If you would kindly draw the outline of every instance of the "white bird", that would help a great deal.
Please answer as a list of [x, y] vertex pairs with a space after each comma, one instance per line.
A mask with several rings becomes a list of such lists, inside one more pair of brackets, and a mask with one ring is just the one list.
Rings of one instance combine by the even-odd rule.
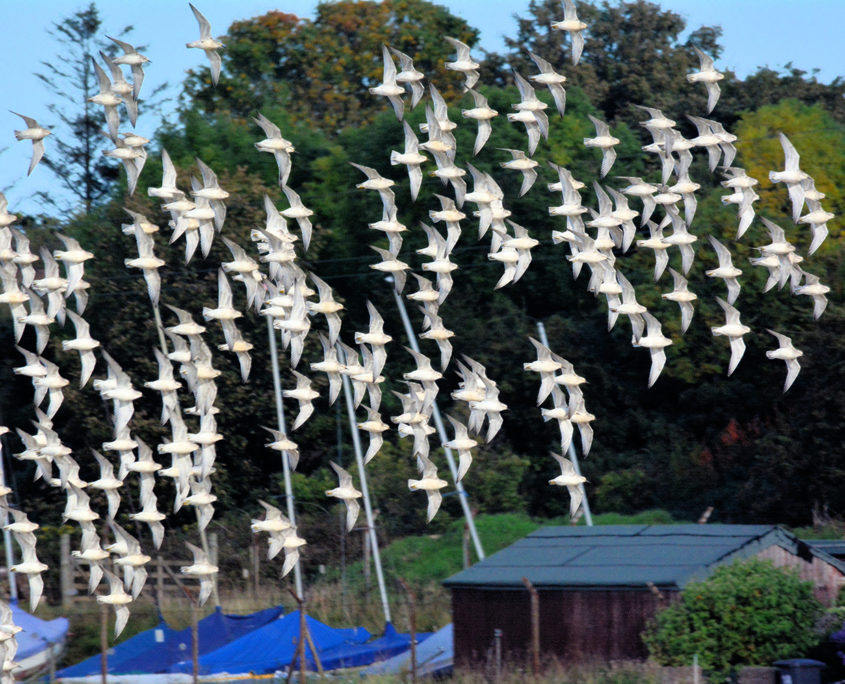
[[303, 250], [307, 251], [309, 246], [312, 232], [312, 225], [309, 217], [313, 215], [313, 211], [304, 205], [298, 193], [297, 193], [286, 185], [282, 185], [282, 189], [290, 205], [288, 209], [281, 210], [280, 214], [286, 218], [296, 219], [302, 235]]
[[292, 526], [289, 520], [278, 508], [267, 503], [259, 499], [258, 501], [265, 511], [265, 515], [264, 519], [251, 519], [251, 529], [253, 533], [263, 532], [276, 533], [282, 532], [291, 528]]
[[391, 151], [390, 156], [390, 161], [391, 165], [405, 164], [408, 170], [410, 186], [410, 192], [412, 201], [416, 200], [422, 181], [422, 172], [420, 166], [429, 158], [419, 152], [419, 141], [408, 123], [403, 120], [403, 126], [405, 137], [405, 146], [403, 152]]
[[739, 311], [729, 303], [717, 297], [717, 301], [725, 313], [726, 318], [726, 322], [723, 326], [710, 327], [714, 336], [725, 336], [729, 338], [731, 350], [731, 357], [728, 370], [728, 375], [732, 374], [745, 352], [746, 346], [742, 338], [744, 335], [751, 331], [750, 327], [741, 324]]
[[208, 200], [214, 213], [214, 223], [217, 231], [221, 232], [226, 214], [226, 206], [223, 201], [231, 195], [219, 186], [217, 176], [210, 167], [197, 158], [196, 161], [202, 177], [202, 187], [198, 190], [193, 190], [192, 195], [196, 198], [202, 198]]
[[[533, 115], [540, 132], [544, 138], [548, 137], [549, 124], [547, 115], [544, 110], [548, 108], [548, 105], [537, 97], [534, 89], [526, 79], [517, 72], [513, 72], [513, 76], [521, 97], [520, 102], [511, 106], [520, 113], [529, 112]], [[522, 120], [518, 118], [515, 120]]]
[[233, 261], [220, 263], [222, 268], [227, 273], [232, 272], [238, 274], [246, 289], [247, 299], [247, 305], [250, 307], [254, 306], [258, 309], [263, 302], [263, 291], [258, 284], [265, 278], [260, 270], [259, 264], [251, 257], [247, 253], [241, 246], [224, 236], [222, 240], [231, 253]]
[[370, 94], [387, 98], [393, 107], [397, 119], [402, 121], [404, 113], [404, 104], [400, 96], [405, 92], [404, 87], [398, 84], [396, 66], [387, 47], [382, 45], [383, 66], [384, 64], [382, 81], [378, 86], [368, 88]]
[[113, 606], [116, 616], [114, 637], [116, 638], [124, 629], [129, 617], [129, 611], [127, 604], [131, 603], [133, 599], [125, 590], [123, 583], [119, 577], [109, 570], [104, 570], [105, 575], [109, 583], [109, 594], [95, 596], [97, 603]]
[[326, 491], [326, 495], [340, 499], [347, 507], [346, 528], [347, 532], [352, 530], [357, 519], [360, 510], [360, 506], [357, 499], [362, 497], [362, 493], [354, 487], [351, 476], [346, 470], [339, 466], [334, 462], [330, 460], [330, 465], [337, 475], [339, 480], [339, 486]]
[[134, 46], [124, 41], [108, 37], [123, 50], [124, 54], [111, 60], [112, 64], [130, 66], [132, 72], [133, 86], [132, 98], [137, 101], [142, 83], [144, 79], [143, 65], [150, 61], [148, 58], [138, 53]]
[[198, 605], [203, 605], [211, 595], [214, 584], [214, 577], [218, 572], [218, 567], [211, 563], [208, 556], [203, 549], [199, 548], [188, 542], [186, 544], [193, 554], [193, 563], [189, 566], [181, 566], [179, 571], [183, 574], [198, 578], [200, 582], [200, 591], [198, 599]]
[[627, 278], [620, 272], [616, 270], [616, 277], [621, 290], [620, 294], [621, 298], [621, 304], [610, 308], [614, 313], [627, 315], [631, 323], [634, 338], [639, 339], [642, 335], [645, 323], [642, 314], [646, 311], [646, 307], [638, 303], [636, 298], [636, 294], [633, 286]]
[[649, 349], [651, 356], [651, 367], [649, 376], [648, 387], [653, 386], [665, 366], [666, 358], [664, 348], [673, 344], [672, 340], [664, 336], [662, 332], [662, 327], [659, 321], [649, 312], [645, 311], [642, 315], [646, 324], [646, 334], [634, 339], [633, 345], [639, 347], [644, 347]]
[[824, 311], [827, 305], [827, 299], [825, 295], [830, 291], [830, 287], [821, 283], [819, 277], [799, 269], [798, 270], [804, 281], [804, 285], [793, 285], [792, 292], [797, 295], [804, 295], [812, 297], [814, 304], [813, 319], [818, 319]]
[[211, 520], [214, 512], [213, 503], [217, 501], [217, 497], [211, 493], [211, 481], [207, 476], [200, 479], [190, 479], [190, 495], [184, 498], [182, 504], [193, 506], [197, 512], [197, 522], [198, 530], [201, 532], [205, 529]]
[[776, 332], [770, 329], [766, 330], [777, 339], [779, 344], [778, 349], [766, 351], [766, 358], [785, 361], [787, 368], [787, 374], [784, 385], [783, 392], [785, 393], [792, 384], [800, 371], [801, 367], [797, 359], [803, 355], [803, 352], [794, 347], [790, 337]]
[[203, 307], [202, 312], [203, 317], [206, 321], [214, 319], [220, 321], [228, 349], [232, 350], [236, 340], [239, 336], [239, 332], [235, 324], [235, 320], [242, 317], [242, 313], [233, 308], [233, 299], [231, 287], [222, 268], [218, 272], [218, 303], [217, 308]]
[[419, 479], [409, 479], [408, 482], [409, 489], [413, 491], [422, 490], [426, 492], [428, 498], [427, 515], [427, 523], [432, 520], [439, 508], [442, 501], [442, 496], [439, 490], [448, 485], [446, 481], [438, 477], [437, 472], [437, 468], [431, 460], [422, 455], [418, 455], [418, 461], [422, 467], [422, 477]]
[[253, 121], [262, 128], [266, 138], [256, 143], [255, 147], [260, 151], [274, 154], [279, 172], [279, 186], [286, 186], [289, 177], [291, 166], [291, 160], [290, 156], [295, 150], [294, 145], [283, 137], [278, 126], [266, 118], [263, 114], [259, 113], [258, 117], [254, 117]]
[[369, 315], [369, 327], [367, 332], [355, 332], [354, 337], [355, 344], [367, 344], [371, 345], [373, 357], [373, 374], [376, 378], [380, 375], [386, 361], [386, 352], [385, 347], [393, 338], [384, 332], [384, 319], [372, 303], [367, 299], [367, 308]]
[[[109, 136], [113, 142], [118, 139], [119, 118], [118, 107], [124, 101], [114, 91], [110, 80], [103, 69], [99, 65], [93, 57], [91, 60], [94, 67], [95, 74], [98, 83], [99, 91], [96, 95], [88, 98], [88, 101], [102, 106], [105, 111], [105, 117], [108, 129]], [[120, 70], [118, 66], [114, 66], [115, 69]]]
[[120, 97], [123, 101], [130, 123], [134, 127], [137, 121], [138, 109], [138, 102], [135, 98], [134, 93], [134, 85], [127, 82], [121, 69], [119, 64], [114, 63], [102, 50], [99, 54], [104, 63], [108, 66], [111, 73], [111, 92]]
[[549, 484], [559, 486], [565, 486], [569, 492], [570, 498], [570, 517], [574, 519], [575, 515], [583, 500], [583, 485], [588, 480], [577, 472], [573, 463], [562, 456], [555, 453], [550, 453], [560, 466], [561, 470], [561, 474], [554, 478], [549, 480]]
[[538, 84], [547, 86], [552, 95], [561, 118], [564, 114], [566, 101], [566, 94], [565, 89], [561, 86], [567, 81], [566, 77], [559, 73], [555, 72], [551, 64], [534, 53], [528, 54], [541, 73], [529, 76], [529, 79]]
[[395, 289], [397, 293], [401, 293], [404, 287], [406, 276], [406, 272], [411, 268], [408, 264], [398, 259], [398, 252], [386, 250], [370, 245], [370, 248], [377, 252], [380, 256], [382, 260], [378, 263], [369, 265], [370, 268], [389, 274], [393, 279]]
[[581, 32], [588, 27], [586, 24], [578, 19], [575, 6], [573, 0], [563, 0], [564, 19], [551, 24], [552, 29], [565, 31], [570, 34], [572, 46], [572, 61], [573, 65], [577, 65], [580, 59], [584, 45], [584, 40]]
[[672, 245], [663, 238], [663, 224], [655, 224], [652, 220], [647, 223], [650, 233], [650, 238], [637, 240], [637, 246], [653, 250], [655, 257], [654, 280], [658, 281], [663, 273], [668, 264], [669, 257], [667, 249]]
[[490, 107], [485, 96], [470, 87], [469, 92], [473, 99], [474, 103], [474, 107], [468, 110], [462, 110], [462, 115], [466, 118], [476, 120], [478, 125], [478, 129], [472, 155], [477, 155], [480, 150], [484, 147], [492, 132], [491, 120], [497, 116], [498, 112]]
[[299, 411], [296, 419], [291, 429], [295, 430], [303, 424], [304, 424], [314, 411], [312, 401], [319, 397], [319, 392], [311, 389], [311, 380], [307, 377], [295, 370], [291, 369], [291, 371], [297, 379], [297, 383], [295, 388], [291, 390], [284, 390], [282, 393], [284, 397], [292, 398], [297, 400], [299, 404]]
[[139, 256], [135, 258], [124, 260], [125, 266], [142, 270], [150, 300], [154, 306], [158, 305], [161, 281], [158, 269], [164, 266], [166, 262], [154, 255], [154, 240], [152, 236], [144, 231], [140, 215], [133, 213], [133, 229]]
[[27, 127], [22, 130], [15, 130], [14, 133], [16, 140], [31, 140], [33, 144], [33, 153], [27, 175], [31, 174], [34, 169], [43, 156], [45, 151], [43, 141], [44, 138], [51, 134], [51, 131], [39, 125], [35, 119], [15, 112], [11, 112], [23, 119]]
[[287, 456], [291, 469], [295, 470], [299, 459], [299, 453], [297, 444], [288, 438], [284, 432], [270, 428], [261, 426], [273, 436], [274, 441], [265, 445], [266, 447], [281, 453], [283, 458]]
[[319, 294], [319, 302], [308, 302], [307, 307], [311, 313], [323, 314], [326, 319], [329, 333], [328, 338], [329, 346], [333, 347], [337, 340], [340, 332], [341, 322], [338, 312], [344, 309], [343, 305], [335, 301], [331, 287], [313, 273], [309, 275], [316, 286]]
[[412, 94], [411, 105], [411, 110], [415, 107], [425, 94], [425, 90], [421, 82], [425, 78], [424, 74], [416, 69], [412, 58], [395, 48], [388, 46], [389, 50], [399, 59], [399, 70], [395, 77], [396, 82], [406, 85], [411, 89]]
[[447, 62], [443, 65], [448, 69], [464, 74], [464, 85], [466, 89], [472, 89], [479, 79], [478, 69], [480, 65], [471, 59], [469, 46], [457, 39], [446, 36], [443, 38], [457, 51], [456, 60], [453, 62]]
[[390, 429], [388, 424], [384, 423], [379, 412], [366, 405], [364, 407], [367, 413], [367, 420], [357, 423], [357, 427], [369, 434], [369, 445], [363, 461], [365, 465], [378, 453], [383, 443], [382, 433]]
[[730, 251], [720, 242], [711, 235], [708, 238], [719, 259], [719, 264], [718, 268], [705, 271], [705, 275], [714, 278], [720, 278], [724, 280], [727, 286], [728, 291], [727, 304], [733, 304], [737, 298], [740, 292], [740, 285], [736, 277], [742, 274], [742, 270], [737, 268], [733, 265]]
[[614, 146], [620, 143], [621, 140], [611, 135], [608, 124], [588, 114], [588, 117], [595, 127], [596, 131], [596, 137], [592, 138], [583, 138], [584, 147], [595, 147], [601, 149], [603, 156], [600, 174], [602, 177], [607, 174], [615, 161], [616, 157]]
[[396, 183], [392, 180], [382, 176], [376, 169], [358, 164], [350, 161], [351, 165], [366, 175], [367, 180], [361, 183], [356, 184], [356, 189], [375, 190], [379, 193], [383, 206], [383, 211], [388, 214], [395, 205], [395, 194], [390, 188]]
[[108, 519], [113, 521], [121, 500], [119, 492], [119, 488], [123, 485], [123, 480], [119, 479], [114, 476], [114, 471], [113, 466], [104, 456], [92, 448], [92, 452], [99, 465], [100, 471], [100, 477], [96, 480], [89, 482], [89, 487], [103, 491], [107, 499], [108, 505]]
[[451, 424], [455, 432], [454, 439], [442, 443], [445, 448], [453, 449], [457, 451], [459, 456], [459, 463], [456, 482], [460, 482], [467, 472], [472, 462], [472, 449], [478, 446], [478, 442], [468, 436], [468, 427], [452, 416], [447, 414], [447, 418]]
[[102, 548], [99, 536], [93, 527], [83, 527], [82, 532], [81, 549], [71, 551], [72, 556], [88, 563], [89, 569], [89, 581], [88, 588], [89, 594], [93, 594], [102, 579], [104, 569], [102, 563], [109, 557], [109, 553]]
[[664, 299], [675, 302], [679, 305], [681, 312], [681, 333], [683, 334], [689, 327], [694, 312], [694, 308], [692, 304], [697, 298], [696, 294], [688, 290], [688, 282], [686, 278], [670, 267], [669, 271], [673, 278], [673, 291], [660, 295]]
[[585, 458], [587, 456], [591, 448], [593, 437], [593, 430], [590, 424], [596, 417], [585, 409], [583, 394], [574, 401], [570, 405], [570, 419], [573, 424], [577, 425], [581, 438], [582, 452]]
[[115, 149], [104, 151], [102, 155], [119, 160], [122, 164], [126, 173], [127, 179], [127, 189], [130, 195], [133, 194], [147, 157], [146, 151], [142, 148], [129, 146], [119, 137], [113, 141], [115, 145]]
[[811, 231], [812, 236], [810, 245], [807, 252], [808, 257], [811, 255], [821, 246], [828, 234], [827, 222], [831, 220], [836, 216], [832, 213], [824, 210], [819, 199], [810, 196], [811, 190], [814, 191], [812, 180], [804, 182], [804, 200], [808, 209], [808, 213], [798, 218], [798, 223], [808, 225]]
[[222, 62], [221, 58], [217, 50], [223, 47], [223, 43], [216, 40], [211, 36], [211, 29], [210, 24], [205, 17], [193, 4], [189, 3], [193, 13], [198, 22], [200, 33], [200, 39], [186, 43], [186, 47], [191, 48], [195, 48], [204, 50], [210, 62], [212, 83], [215, 87], [218, 83]]
[[437, 314], [435, 306], [429, 305], [421, 310], [424, 316], [423, 331], [418, 335], [422, 339], [434, 340], [437, 344], [440, 352], [440, 358], [441, 370], [445, 370], [448, 365], [452, 355], [452, 345], [449, 338], [454, 337], [454, 332], [446, 328], [441, 317]]
[[71, 350], [80, 352], [81, 369], [80, 374], [80, 388], [84, 387], [88, 381], [96, 365], [96, 358], [93, 352], [94, 349], [100, 346], [100, 342], [90, 337], [89, 324], [80, 316], [72, 311], [68, 311], [67, 313], [74, 325], [76, 332], [76, 337], [72, 339], [62, 341], [62, 349], [66, 351]]
[[700, 67], [699, 71], [688, 74], [686, 77], [689, 83], [701, 82], [705, 84], [708, 94], [707, 111], [708, 115], [714, 108], [720, 96], [720, 89], [718, 85], [718, 81], [724, 79], [724, 74], [715, 69], [713, 59], [700, 50], [697, 46], [692, 46], [700, 62]]
[[511, 154], [512, 160], [500, 163], [501, 167], [512, 170], [520, 171], [523, 176], [523, 180], [519, 195], [521, 197], [532, 187], [537, 177], [537, 173], [534, 169], [538, 166], [538, 162], [529, 158], [523, 151], [515, 149], [501, 148]]
[[23, 559], [20, 563], [10, 566], [9, 571], [23, 574], [27, 576], [30, 592], [30, 606], [31, 612], [35, 612], [43, 591], [44, 582], [40, 574], [49, 569], [47, 565], [38, 560], [36, 552], [36, 540], [33, 533], [14, 535], [21, 549]]

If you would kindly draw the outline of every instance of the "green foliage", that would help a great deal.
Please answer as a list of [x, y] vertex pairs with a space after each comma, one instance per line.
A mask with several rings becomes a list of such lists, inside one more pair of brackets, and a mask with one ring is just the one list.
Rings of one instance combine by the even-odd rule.
[[813, 595], [811, 582], [800, 580], [794, 570], [777, 568], [769, 561], [753, 559], [717, 568], [708, 580], [688, 584], [681, 595], [680, 601], [661, 611], [642, 636], [652, 657], [664, 665], [689, 665], [696, 653], [703, 669], [725, 674], [743, 665], [768, 665], [775, 660], [803, 655], [818, 642], [819, 637], [814, 631], [814, 624], [823, 609]]

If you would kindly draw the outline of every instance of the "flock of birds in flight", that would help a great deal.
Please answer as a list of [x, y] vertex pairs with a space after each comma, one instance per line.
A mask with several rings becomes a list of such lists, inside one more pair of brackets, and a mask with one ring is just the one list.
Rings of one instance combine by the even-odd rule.
[[[153, 449], [132, 433], [133, 402], [142, 396], [120, 365], [92, 336], [83, 316], [88, 296], [83, 265], [95, 256], [70, 237], [57, 233], [66, 249], [31, 254], [28, 239], [3, 201], [0, 205], [0, 302], [9, 305], [18, 343], [27, 325], [35, 329], [36, 351], [18, 348], [26, 363], [13, 372], [31, 378], [35, 393], [35, 434], [16, 429], [25, 449], [15, 457], [35, 464], [37, 476], [67, 495], [63, 517], [81, 526], [81, 547], [72, 554], [90, 567], [89, 591], [94, 594], [105, 575], [110, 589], [95, 600], [115, 607], [117, 636], [126, 624], [129, 604], [143, 590], [149, 558], [139, 541], [115, 521], [126, 479], [137, 478], [142, 509], [128, 517], [147, 526], [156, 549], [163, 543], [164, 527], [156, 493], [156, 476], [173, 480], [173, 510], [194, 506], [201, 531], [213, 517], [215, 444], [224, 437], [216, 429], [217, 370], [201, 324], [187, 311], [166, 305], [178, 321], [163, 330], [172, 347], [154, 348], [160, 374], [143, 386], [161, 394], [163, 424], [169, 425], [172, 439], [156, 446], [156, 453], [172, 457], [169, 468], [155, 461]], [[465, 202], [477, 206], [479, 240], [490, 234], [489, 258], [505, 268], [496, 289], [520, 280], [539, 241], [510, 219], [501, 188], [489, 173], [455, 165], [457, 146], [447, 104], [433, 84], [429, 84], [422, 143], [404, 117], [408, 90], [411, 109], [425, 98], [424, 77], [409, 56], [385, 45], [383, 81], [369, 92], [390, 102], [404, 129], [405, 149], [390, 151], [389, 164], [408, 168], [411, 200], [417, 199], [429, 153], [437, 166], [432, 172], [453, 195], [436, 194], [440, 207], [429, 212], [431, 224], [444, 224], [445, 233], [423, 222], [428, 245], [416, 252], [430, 260], [420, 265], [434, 280], [414, 272], [399, 258], [406, 227], [399, 220], [393, 181], [369, 167], [353, 164], [366, 178], [356, 188], [379, 193], [383, 212], [369, 227], [387, 237], [388, 249], [371, 245], [381, 258], [370, 267], [389, 276], [400, 294], [410, 272], [418, 288], [405, 296], [420, 306], [424, 319], [420, 337], [438, 345], [440, 370], [429, 357], [406, 347], [417, 367], [403, 375], [408, 391], [397, 393], [403, 413], [389, 417], [401, 437], [410, 437], [421, 477], [407, 481], [409, 488], [427, 493], [429, 522], [437, 512], [446, 485], [430, 455], [431, 418], [443, 374], [452, 364], [461, 379], [451, 398], [466, 407], [467, 421], [448, 415], [455, 437], [442, 445], [459, 453], [456, 483], [469, 471], [473, 450], [496, 436], [507, 408], [483, 365], [470, 357], [452, 361], [452, 331], [446, 328], [439, 310], [449, 296], [457, 266], [449, 256], [462, 236]], [[548, 190], [561, 193], [563, 203], [549, 206], [550, 216], [565, 217], [565, 229], [551, 231], [554, 244], [567, 244], [575, 279], [585, 264], [590, 273], [587, 289], [606, 298], [609, 330], [623, 314], [631, 323], [633, 344], [651, 352], [650, 387], [662, 372], [671, 340], [663, 335], [658, 319], [637, 302], [634, 288], [618, 267], [618, 257], [634, 245], [655, 252], [655, 282], [668, 268], [674, 288], [661, 296], [680, 305], [682, 334], [690, 325], [697, 297], [686, 285], [698, 238], [689, 229], [695, 214], [697, 184], [689, 176], [693, 149], [706, 149], [711, 173], [720, 168], [730, 193], [722, 202], [738, 206], [738, 240], [755, 219], [756, 180], [734, 165], [736, 138], [714, 120], [690, 116], [699, 136], [687, 140], [658, 108], [642, 107], [653, 143], [643, 149], [660, 160], [661, 182], [626, 176], [620, 189], [593, 183], [598, 212], [582, 205], [582, 184], [565, 168], [551, 164], [559, 179]], [[367, 418], [356, 425], [370, 437], [364, 463], [375, 458], [390, 427], [380, 412], [388, 343], [381, 313], [368, 301], [369, 329], [353, 333], [354, 348], [341, 340], [341, 304], [334, 299], [331, 286], [299, 264], [296, 243], [308, 250], [312, 213], [288, 184], [295, 149], [275, 124], [259, 113], [254, 120], [266, 137], [254, 144], [259, 152], [274, 154], [287, 207], [281, 210], [265, 195], [266, 225], [251, 232], [251, 250], [222, 235], [233, 260], [220, 264], [216, 306], [201, 307], [204, 322], [219, 321], [225, 340], [218, 350], [236, 355], [244, 382], [250, 374], [252, 346], [239, 331], [231, 279], [244, 285], [246, 306], [269, 318], [282, 337], [296, 385], [282, 394], [299, 405], [291, 431], [308, 421], [319, 395], [308, 376], [296, 370], [315, 317], [323, 315], [327, 331], [318, 333], [324, 359], [310, 364], [311, 372], [327, 374], [330, 404], [339, 396], [343, 375], [352, 382], [355, 408], [363, 403]], [[101, 445], [104, 452], [116, 454], [117, 464], [94, 450], [101, 477], [88, 483], [79, 479], [80, 466], [51, 425], [69, 381], [60, 375], [60, 367], [42, 356], [54, 324], [62, 326], [69, 317], [77, 336], [61, 342], [61, 349], [81, 356], [80, 388], [88, 383], [101, 357], [108, 375], [92, 385], [111, 406], [114, 439]], [[184, 238], [186, 263], [200, 249], [204, 257], [224, 227], [228, 196], [211, 168], [197, 158], [200, 178], [192, 176], [190, 193], [177, 187], [177, 171], [164, 149], [162, 185], [147, 190], [170, 216], [170, 244]], [[146, 137], [120, 131], [121, 106], [134, 127], [146, 59], [129, 44], [113, 38], [125, 54], [112, 59], [100, 54], [107, 71], [94, 62], [100, 92], [89, 100], [103, 108], [113, 149], [104, 154], [123, 163], [131, 195], [146, 161]], [[561, 454], [567, 453], [577, 425], [584, 455], [591, 449], [593, 415], [586, 410], [581, 377], [570, 362], [533, 338], [537, 358], [523, 366], [540, 377], [538, 402], [543, 420], [559, 423]], [[549, 88], [560, 117], [565, 112], [565, 77], [538, 55], [530, 55], [540, 72], [527, 78], [514, 74], [521, 98], [506, 119], [526, 127], [526, 151], [511, 148], [503, 169], [523, 174], [520, 197], [530, 191], [538, 176], [532, 155], [549, 130], [548, 105], [535, 95], [534, 86]], [[790, 283], [793, 293], [813, 297], [815, 318], [823, 314], [829, 289], [800, 265], [802, 260], [780, 226], [761, 218], [772, 240], [751, 263], [769, 270], [766, 290]], [[809, 257], [827, 236], [826, 222], [832, 218], [790, 141], [781, 133], [785, 169], [770, 172], [770, 180], [787, 186], [794, 221], [812, 232]], [[730, 340], [729, 375], [744, 355], [746, 327], [734, 305], [741, 289], [729, 249], [711, 235], [707, 236], [720, 264], [705, 275], [725, 281], [727, 298], [716, 298], [727, 319], [711, 331]], [[478, 67], [465, 43], [446, 37], [458, 54], [444, 66], [461, 74], [474, 106], [461, 114], [478, 125], [473, 156], [484, 148], [497, 113], [477, 89]], [[124, 264], [143, 273], [152, 307], [159, 307], [162, 259], [155, 255], [157, 226], [140, 213], [126, 210], [131, 220], [122, 230], [136, 241], [138, 255]], [[268, 533], [269, 558], [284, 552], [283, 575], [293, 569], [305, 540], [281, 510], [263, 501], [264, 517], [253, 520], [252, 531]], [[23, 561], [10, 569], [28, 577], [32, 609], [39, 603], [46, 566], [36, 558], [35, 522], [6, 502], [14, 521], [7, 526], [21, 547]], [[361, 495], [350, 473], [332, 461], [339, 485], [325, 493], [347, 505], [347, 530], [355, 526]], [[605, 122], [591, 116], [597, 134], [583, 145], [601, 150], [601, 178], [612, 170], [619, 142]], [[195, 561], [180, 570], [200, 581], [199, 604], [209, 597], [217, 569], [203, 550], [189, 544]], [[548, 482], [569, 488], [573, 517], [580, 506], [585, 479], [563, 455], [552, 454], [562, 473]], [[707, 115], [716, 107], [722, 77], [709, 57], [697, 50], [701, 68], [686, 78], [708, 88]], [[563, 0], [564, 19], [551, 25], [570, 36], [573, 66], [580, 60], [584, 29], [571, 0]], [[210, 60], [212, 81], [216, 86], [222, 63], [208, 22], [192, 4], [202, 37], [186, 46], [204, 50]], [[786, 392], [798, 373], [800, 352], [785, 335], [769, 330], [780, 345], [766, 356], [787, 362]], [[14, 135], [33, 144], [30, 174], [40, 160], [50, 131], [24, 116], [27, 127]], [[104, 493], [114, 542], [104, 546], [93, 524], [102, 517], [89, 505], [92, 489]], [[274, 440], [267, 445], [296, 467], [299, 447], [286, 433], [267, 428]], [[0, 632], [6, 646], [3, 671], [6, 680], [14, 667], [14, 628], [6, 618]], [[672, 247], [681, 255], [681, 272], [667, 266]], [[195, 405], [179, 407], [183, 380]], [[184, 414], [197, 417], [198, 431], [190, 433]], [[123, 76], [122, 66], [131, 67], [131, 83]], [[644, 226], [650, 237], [636, 239]], [[474, 185], [467, 190], [467, 169]], [[73, 294], [75, 311], [66, 305]]]

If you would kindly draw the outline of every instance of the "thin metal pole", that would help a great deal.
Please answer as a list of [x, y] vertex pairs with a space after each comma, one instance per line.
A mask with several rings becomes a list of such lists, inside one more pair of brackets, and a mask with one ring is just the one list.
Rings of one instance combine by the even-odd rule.
[[[283, 406], [276, 339], [271, 317], [266, 317], [268, 330], [276, 409], [278, 430], [286, 434], [286, 427]], [[294, 527], [296, 524], [289, 463], [287, 455], [282, 451], [282, 462], [288, 518]], [[294, 577], [297, 596], [303, 597], [302, 579], [300, 564], [298, 560], [294, 568]]]
[[[582, 504], [585, 520], [587, 526], [593, 526], [591, 511], [587, 496], [586, 490], [582, 482], [579, 486], [582, 496]], [[574, 440], [570, 440], [570, 442], [567, 454], [574, 467], [576, 474], [581, 475], [580, 465], [574, 445]], [[548, 339], [544, 325], [542, 321], [537, 321], [537, 328], [541, 343], [545, 346], [549, 347]]]
[[[12, 601], [18, 601], [18, 592], [15, 576], [8, 570], [14, 565], [13, 548], [12, 549], [11, 535], [8, 529], [5, 529], [8, 522], [8, 512], [4, 506], [0, 515], [0, 523], [3, 527], [3, 534], [7, 575], [9, 577], [10, 589], [10, 597]], [[0, 486], [6, 486], [2, 441], [0, 441]]]
[[382, 569], [375, 525], [363, 460], [359, 433], [356, 422], [350, 381], [347, 375], [343, 374], [342, 379], [347, 412], [359, 476], [368, 530], [368, 536], [370, 541], [383, 610], [386, 624], [391, 622], [390, 608]]
[[[457, 469], [451, 449], [443, 446], [449, 468], [458, 493], [460, 502], [475, 549], [477, 556], [481, 561], [486, 557], [478, 535], [468, 500], [468, 496], [462, 483], [457, 480]], [[419, 346], [404, 303], [395, 288], [390, 286], [403, 322], [410, 346], [415, 352], [420, 353]], [[433, 417], [439, 437], [442, 443], [449, 441], [436, 401], [433, 405]]]

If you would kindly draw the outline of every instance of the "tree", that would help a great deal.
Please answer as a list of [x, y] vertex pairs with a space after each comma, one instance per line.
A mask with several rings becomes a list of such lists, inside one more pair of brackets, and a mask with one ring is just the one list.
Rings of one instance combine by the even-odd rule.
[[369, 94], [368, 89], [381, 81], [383, 72], [382, 44], [413, 54], [416, 66], [451, 100], [461, 92], [461, 77], [443, 66], [454, 50], [441, 38], [448, 35], [473, 45], [479, 32], [443, 7], [424, 0], [387, 0], [379, 3], [368, 0], [344, 0], [318, 4], [314, 21], [277, 11], [252, 19], [235, 22], [224, 39], [223, 70], [219, 86], [213, 89], [206, 70], [192, 74], [186, 85], [185, 96], [192, 106], [199, 104], [208, 112], [224, 112], [240, 117], [252, 116], [257, 109], [269, 106], [283, 107], [290, 112], [294, 120], [305, 121], [331, 135], [343, 128], [369, 123], [383, 107], [383, 102]]
[[752, 559], [717, 568], [708, 580], [688, 584], [683, 590], [680, 601], [661, 611], [645, 630], [643, 638], [652, 657], [664, 665], [689, 665], [697, 653], [701, 667], [724, 675], [744, 665], [769, 665], [775, 660], [804, 654], [818, 642], [819, 638], [812, 627], [822, 611], [822, 605], [812, 596], [813, 582], [800, 580], [794, 569], [777, 568], [769, 561]]
[[[97, 93], [99, 89], [92, 59], [101, 62], [99, 52], [113, 57], [116, 53], [116, 46], [112, 41], [102, 41], [102, 22], [96, 3], [90, 2], [88, 6], [55, 23], [48, 34], [60, 46], [55, 59], [41, 62], [45, 71], [34, 74], [58, 99], [48, 105], [48, 109], [66, 130], [67, 135], [56, 135], [51, 142], [57, 151], [42, 160], [57, 177], [62, 187], [83, 205], [85, 213], [90, 213], [93, 207], [111, 192], [119, 175], [118, 167], [102, 156], [102, 152], [112, 146], [104, 132], [106, 128], [105, 117], [101, 107], [89, 102], [89, 98]], [[60, 205], [55, 193], [41, 192], [40, 196], [46, 203], [62, 211], [75, 208]], [[151, 101], [168, 85], [164, 84], [154, 90], [147, 99]], [[122, 36], [133, 29], [130, 25], [115, 34]], [[107, 67], [101, 63], [107, 74], [111, 76]]]

